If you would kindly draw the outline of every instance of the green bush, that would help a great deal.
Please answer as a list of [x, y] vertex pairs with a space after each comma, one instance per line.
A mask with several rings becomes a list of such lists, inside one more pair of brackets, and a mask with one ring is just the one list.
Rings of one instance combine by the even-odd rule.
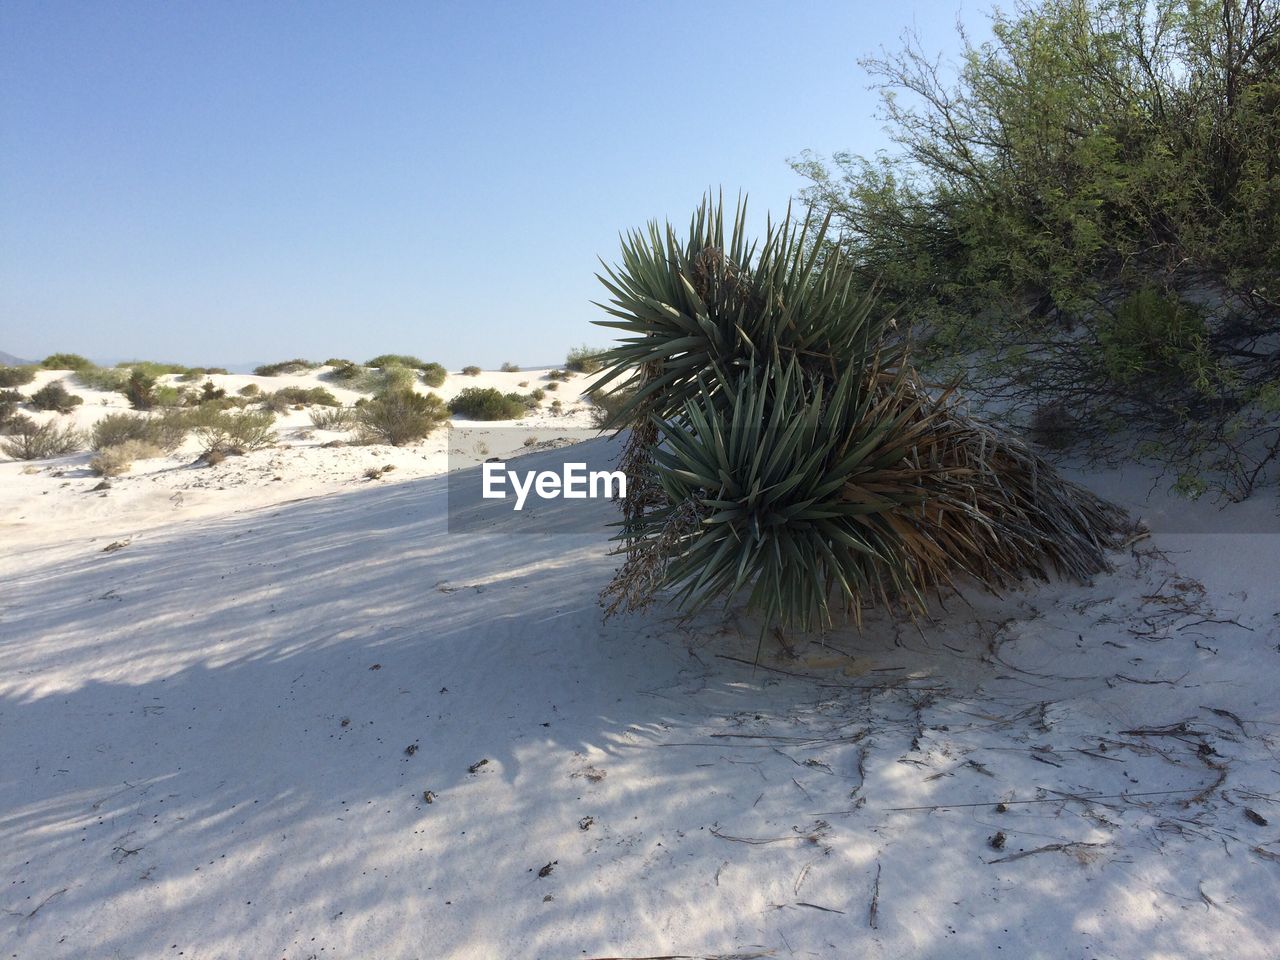
[[278, 413], [297, 405], [339, 406], [340, 402], [333, 394], [323, 387], [304, 388], [300, 387], [287, 387], [262, 396], [259, 400], [268, 408]]
[[241, 387], [237, 392], [240, 397], [250, 398], [258, 396], [261, 392], [260, 387], [254, 383], [250, 383]]
[[227, 397], [226, 389], [217, 387], [211, 380], [206, 380], [201, 387], [201, 401], [217, 400]]
[[421, 440], [448, 419], [448, 411], [438, 396], [414, 393], [410, 390], [396, 390], [379, 395], [361, 407], [358, 414], [360, 428], [358, 440], [363, 443], [384, 443], [398, 446]]
[[143, 410], [149, 410], [157, 403], [155, 378], [140, 370], [133, 370], [124, 386], [123, 391], [130, 404], [134, 409]]
[[500, 372], [519, 372], [521, 368], [517, 365], [509, 362], [504, 362], [500, 368]]
[[335, 367], [342, 367], [355, 366], [355, 362], [344, 358], [328, 358], [320, 365], [324, 366]]
[[0, 366], [0, 388], [9, 388], [26, 385], [34, 379], [36, 368], [31, 366]]
[[161, 414], [148, 416], [124, 413], [111, 413], [102, 417], [93, 425], [90, 435], [90, 448], [99, 451], [131, 441], [138, 441], [155, 446], [166, 452], [177, 449], [185, 439], [195, 422], [201, 415], [198, 411], [168, 410]]
[[64, 370], [79, 370], [93, 365], [91, 361], [80, 355], [72, 353], [55, 353], [45, 358], [40, 365], [46, 369]]
[[545, 374], [547, 381], [566, 381], [571, 378], [572, 374], [562, 370], [554, 369]]
[[443, 385], [447, 377], [447, 372], [444, 366], [435, 362], [431, 362], [421, 366], [421, 374], [423, 382], [430, 387], [437, 388]]
[[1208, 353], [1206, 324], [1200, 312], [1154, 288], [1146, 287], [1133, 293], [1122, 302], [1113, 313], [1104, 313], [1098, 324], [1097, 335], [1103, 365], [1110, 377], [1118, 383], [1130, 386], [1144, 385], [1148, 388], [1172, 377], [1182, 377], [1208, 388], [1212, 379], [1213, 362]]
[[560, 383], [554, 380], [547, 383], [544, 390], [551, 391], [555, 391], [559, 389]]
[[60, 381], [53, 381], [33, 393], [30, 398], [30, 402], [34, 409], [44, 411], [55, 411], [61, 414], [69, 413], [75, 407], [83, 402], [83, 398], [69, 393]]
[[293, 359], [271, 364], [262, 365], [254, 369], [254, 375], [265, 377], [272, 377], [282, 375], [291, 375], [304, 373], [319, 366], [319, 365], [301, 358]]
[[401, 366], [413, 369], [424, 369], [428, 364], [414, 355], [383, 354], [375, 357], [368, 361], [364, 366], [378, 368], [392, 366]]
[[536, 388], [528, 394], [529, 399], [536, 403], [540, 403], [545, 398], [546, 394], [544, 390], [540, 388]]
[[480, 375], [482, 371], [479, 366], [469, 365], [462, 368], [461, 373], [468, 376], [476, 376]]
[[271, 411], [240, 411], [235, 413], [220, 411], [207, 412], [202, 410], [194, 422], [193, 430], [205, 455], [215, 451], [225, 454], [240, 454], [270, 446], [276, 442], [277, 436], [272, 428], [275, 418]]
[[601, 349], [591, 348], [584, 345], [572, 349], [568, 352], [565, 363], [566, 370], [574, 372], [587, 374], [594, 373], [602, 369], [603, 364], [600, 358], [605, 351]]
[[5, 427], [5, 434], [0, 440], [0, 450], [13, 459], [28, 460], [45, 459], [70, 454], [83, 449], [85, 439], [83, 434], [70, 426], [60, 427], [55, 420], [38, 426], [31, 418], [19, 415], [8, 422]]
[[333, 406], [313, 408], [310, 413], [310, 418], [313, 425], [317, 429], [337, 431], [346, 430], [354, 426], [357, 420], [356, 412], [352, 407]]
[[123, 392], [129, 380], [129, 372], [124, 370], [100, 367], [91, 365], [75, 371], [73, 378], [74, 382], [85, 388], [108, 392]]
[[183, 382], [192, 382], [211, 375], [227, 375], [228, 371], [224, 368], [216, 368], [193, 367], [186, 369], [178, 375], [178, 379]]
[[505, 420], [516, 419], [524, 415], [527, 409], [526, 401], [517, 394], [505, 394], [494, 388], [469, 387], [464, 389], [449, 402], [448, 409], [454, 414], [476, 420]]
[[9, 389], [0, 390], [0, 425], [4, 424], [16, 415], [19, 407], [25, 401], [25, 397], [18, 391]]
[[184, 375], [190, 373], [193, 369], [184, 365], [172, 363], [141, 360], [131, 360], [116, 364], [116, 369], [126, 371], [130, 374], [140, 372], [145, 375], [157, 380], [161, 377], [171, 375]]

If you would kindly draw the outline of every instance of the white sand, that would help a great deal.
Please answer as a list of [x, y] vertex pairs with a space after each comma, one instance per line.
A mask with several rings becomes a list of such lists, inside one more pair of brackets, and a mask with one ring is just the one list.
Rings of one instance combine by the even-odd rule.
[[[445, 530], [443, 453], [434, 439], [417, 448], [319, 448], [319, 437], [206, 469], [185, 455], [143, 465], [100, 497], [78, 456], [28, 475], [20, 464], [0, 463], [0, 583], [0, 957], [348, 958], [733, 956], [993, 958], [1275, 957], [1280, 930], [1280, 594], [1276, 535], [1158, 533], [1116, 557], [1117, 571], [1090, 584], [1035, 585], [998, 598], [950, 599], [936, 623], [917, 629], [876, 620], [786, 652], [768, 644], [759, 670], [727, 658], [752, 659], [757, 634], [740, 612], [682, 622], [667, 608], [603, 623], [595, 597], [613, 569], [606, 536], [453, 536]], [[1133, 471], [1095, 480], [1137, 505], [1148, 485]], [[530, 374], [487, 374], [481, 381], [511, 389]], [[397, 464], [381, 482], [360, 479], [366, 465]], [[594, 440], [583, 455], [605, 463], [616, 447]], [[1208, 504], [1183, 508], [1217, 523]], [[451, 375], [443, 393], [475, 382]]]

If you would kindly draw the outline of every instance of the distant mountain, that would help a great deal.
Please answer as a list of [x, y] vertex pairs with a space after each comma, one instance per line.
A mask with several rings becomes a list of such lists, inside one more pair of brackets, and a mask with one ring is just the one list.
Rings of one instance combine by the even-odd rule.
[[6, 365], [17, 366], [28, 365], [33, 362], [22, 359], [2, 351], [0, 351], [0, 365]]

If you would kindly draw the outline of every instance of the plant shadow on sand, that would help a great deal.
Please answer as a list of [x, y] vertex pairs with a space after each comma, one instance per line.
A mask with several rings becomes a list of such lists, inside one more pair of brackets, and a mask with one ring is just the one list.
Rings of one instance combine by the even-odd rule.
[[[757, 636], [739, 613], [680, 621], [667, 609], [602, 623], [596, 594], [612, 573], [602, 502], [595, 532], [549, 537], [447, 532], [445, 477], [327, 496], [139, 538], [110, 554], [90, 543], [76, 559], [52, 565], [29, 552], [0, 602], [0, 877], [4, 956], [567, 957], [665, 954], [986, 957], [997, 947], [1022, 957], [1211, 955], [1229, 941], [1234, 957], [1266, 956], [1280, 909], [1277, 878], [1274, 695], [1247, 662], [1270, 655], [1265, 624], [1191, 624], [1212, 610], [1159, 599], [1168, 561], [1134, 551], [1112, 581], [1039, 587], [953, 609], [919, 631], [873, 617], [861, 634], [841, 630], [749, 666]], [[943, 802], [978, 806], [900, 811]], [[1037, 800], [996, 811], [999, 799]]]

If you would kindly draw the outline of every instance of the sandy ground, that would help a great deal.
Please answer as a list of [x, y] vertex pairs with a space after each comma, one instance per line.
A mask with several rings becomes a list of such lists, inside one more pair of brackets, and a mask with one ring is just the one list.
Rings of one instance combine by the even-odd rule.
[[[1115, 557], [1116, 572], [1087, 584], [1030, 585], [1003, 597], [949, 596], [920, 628], [872, 617], [864, 628], [769, 645], [755, 668], [756, 628], [739, 610], [682, 621], [669, 608], [603, 622], [596, 596], [613, 571], [603, 503], [597, 532], [557, 536], [449, 534], [442, 448], [323, 448], [304, 442], [203, 469], [184, 459], [141, 469], [100, 496], [76, 457], [29, 472], [0, 463], [0, 883], [0, 956], [15, 958], [633, 957], [1274, 958], [1280, 933], [1280, 594], [1280, 535], [1256, 532], [1266, 511], [1148, 502], [1146, 480], [1133, 472], [1093, 476], [1089, 482], [1163, 522]], [[617, 447], [603, 439], [581, 447], [585, 459], [607, 465]], [[391, 458], [399, 469], [374, 483], [360, 473]]]

